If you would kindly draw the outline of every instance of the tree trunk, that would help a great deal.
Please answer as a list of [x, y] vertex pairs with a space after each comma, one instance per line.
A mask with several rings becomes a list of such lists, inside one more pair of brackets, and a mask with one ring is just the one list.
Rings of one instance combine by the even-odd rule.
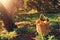
[[0, 12], [5, 15], [1, 16], [1, 18], [3, 21], [5, 26], [4, 26], [6, 30], [11, 31], [13, 31], [14, 28], [18, 28], [17, 27], [14, 23], [11, 17], [11, 15], [8, 15], [9, 13], [2, 4], [1, 2], [0, 5]]

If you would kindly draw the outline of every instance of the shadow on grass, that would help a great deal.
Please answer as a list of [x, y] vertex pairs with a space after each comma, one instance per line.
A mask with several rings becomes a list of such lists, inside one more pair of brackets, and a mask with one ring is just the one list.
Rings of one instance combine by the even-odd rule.
[[34, 40], [35, 36], [35, 31], [36, 31], [34, 27], [26, 27], [28, 26], [25, 27], [16, 29], [15, 31], [19, 34], [21, 35], [19, 35], [12, 40]]

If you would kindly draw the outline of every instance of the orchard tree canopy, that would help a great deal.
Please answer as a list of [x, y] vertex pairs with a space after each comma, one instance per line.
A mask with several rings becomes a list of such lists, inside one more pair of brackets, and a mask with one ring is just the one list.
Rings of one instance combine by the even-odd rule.
[[38, 12], [41, 12], [52, 13], [60, 12], [59, 9], [60, 11], [60, 1], [58, 0], [29, 0], [26, 2], [27, 6], [27, 10], [28, 8], [30, 9], [26, 11], [28, 11], [32, 9], [33, 7], [33, 9], [37, 9]]

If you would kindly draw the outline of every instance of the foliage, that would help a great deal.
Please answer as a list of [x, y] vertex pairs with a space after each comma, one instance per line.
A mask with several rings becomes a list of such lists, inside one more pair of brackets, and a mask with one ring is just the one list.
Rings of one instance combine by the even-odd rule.
[[35, 32], [35, 28], [33, 27], [25, 27], [23, 28], [19, 28], [14, 30], [19, 34], [27, 34]]
[[50, 29], [53, 30], [60, 29], [60, 22], [52, 22], [50, 26]]
[[41, 40], [46, 40], [45, 35], [40, 35], [40, 34], [36, 37]]
[[48, 39], [49, 40], [58, 40], [54, 35], [50, 36], [49, 34]]
[[13, 39], [13, 36], [14, 38], [17, 33], [14, 31], [12, 32], [11, 32], [4, 34], [3, 33], [1, 34], [0, 35], [1, 40], [8, 39], [8, 40]]
[[58, 0], [53, 0], [55, 1], [49, 0], [51, 1], [45, 0], [46, 1], [42, 0], [30, 0], [26, 2], [27, 6], [27, 9], [31, 9], [29, 11], [32, 9], [37, 9], [38, 12], [46, 12], [50, 13], [53, 12], [54, 13], [59, 11], [59, 10], [58, 6], [59, 8]]
[[37, 38], [41, 40], [59, 40], [53, 35], [47, 35], [49, 36], [43, 35], [38, 35]]

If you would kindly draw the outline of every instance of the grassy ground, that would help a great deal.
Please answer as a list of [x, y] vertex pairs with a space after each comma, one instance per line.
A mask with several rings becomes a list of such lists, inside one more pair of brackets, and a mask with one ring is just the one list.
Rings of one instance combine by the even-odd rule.
[[[54, 29], [59, 28], [60, 30], [60, 13], [53, 14], [45, 13], [43, 14], [48, 17], [49, 20], [51, 25], [50, 24], [51, 29]], [[38, 19], [40, 15], [40, 13], [36, 13], [32, 14], [26, 14], [21, 16], [21, 14], [19, 17], [17, 13], [18, 18], [16, 18], [16, 21], [19, 21], [17, 23], [21, 21], [25, 21], [36, 22], [37, 18]]]
[[[60, 30], [60, 13], [56, 14], [49, 14], [45, 13], [44, 15], [48, 17], [50, 22], [51, 22], [51, 27], [50, 25], [51, 29], [58, 29], [59, 28]], [[33, 13], [35, 14], [30, 15], [32, 14], [24, 15], [22, 15], [16, 14], [15, 22], [17, 22], [17, 23], [21, 21], [26, 21], [35, 22], [39, 17], [40, 13]], [[34, 29], [35, 31], [35, 28], [29, 28], [30, 27], [26, 28], [22, 29], [24, 28], [20, 29], [19, 28], [17, 32], [19, 33], [20, 31], [20, 34], [24, 33], [24, 34], [28, 34], [32, 32], [33, 30]], [[19, 38], [24, 40], [25, 38], [26, 37], [23, 38], [19, 37], [15, 40], [19, 39]], [[58, 39], [60, 37], [59, 35]], [[53, 34], [52, 36], [54, 37]], [[0, 22], [0, 24], [1, 24], [1, 23]], [[24, 36], [25, 35], [23, 35], [23, 36]], [[39, 35], [38, 34], [38, 36], [39, 36]], [[3, 37], [4, 37], [4, 36], [3, 35]]]
[[[22, 14], [23, 17], [21, 17], [22, 20], [25, 19], [26, 21], [30, 21], [35, 22], [39, 17], [40, 13], [35, 13], [31, 15], [27, 14], [30, 16], [25, 16], [27, 15], [23, 16]], [[56, 21], [54, 22], [60, 22], [60, 13], [56, 14], [51, 14], [45, 13], [44, 15], [48, 17], [50, 21], [54, 21], [52, 22]], [[18, 16], [19, 17], [20, 19], [20, 16]], [[33, 15], [33, 16], [32, 17], [32, 15]]]

